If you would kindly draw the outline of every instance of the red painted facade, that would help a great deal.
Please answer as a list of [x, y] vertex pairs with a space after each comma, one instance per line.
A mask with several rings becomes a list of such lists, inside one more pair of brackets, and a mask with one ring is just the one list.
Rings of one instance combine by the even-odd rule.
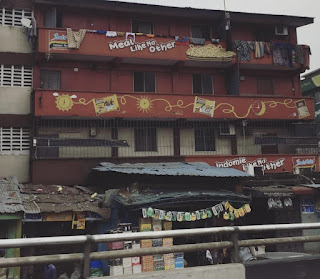
[[[33, 158], [33, 178], [35, 183], [82, 184], [94, 165], [102, 161], [143, 162], [168, 160], [193, 162], [202, 161], [218, 167], [233, 167], [245, 171], [248, 164], [262, 167], [265, 172], [294, 172], [295, 159], [305, 156], [308, 162], [315, 157], [314, 152], [293, 144], [278, 150], [286, 150], [287, 154], [272, 154], [278, 152], [274, 147], [279, 143], [255, 143], [255, 137], [271, 136], [280, 141], [287, 137], [291, 139], [301, 137], [292, 123], [314, 121], [314, 102], [312, 98], [302, 98], [299, 75], [309, 67], [309, 47], [302, 46], [304, 62], [299, 64], [294, 60], [291, 66], [275, 65], [272, 54], [266, 54], [258, 59], [254, 50], [250, 51], [251, 61], [239, 61], [239, 50], [227, 51], [228, 41], [224, 39], [214, 43], [207, 39], [204, 45], [195, 46], [188, 41], [180, 42], [182, 37], [191, 37], [191, 25], [200, 24], [208, 25], [210, 38], [215, 39], [219, 36], [219, 26], [223, 20], [224, 12], [218, 12], [212, 16], [203, 11], [184, 10], [167, 12], [156, 6], [148, 10], [149, 5], [133, 8], [110, 3], [104, 5], [115, 5], [109, 9], [101, 4], [87, 3], [88, 7], [63, 3], [60, 27], [45, 27], [45, 14], [52, 2], [44, 0], [35, 4], [35, 14], [38, 26], [38, 40], [36, 60], [33, 71], [34, 77], [34, 115], [39, 121], [36, 136], [50, 138], [77, 138], [77, 144], [81, 144], [81, 137], [87, 139], [96, 135], [86, 134], [92, 123], [80, 129], [74, 121], [81, 119], [98, 121], [102, 120], [133, 120], [131, 127], [105, 126], [105, 130], [111, 129], [110, 135], [106, 132], [103, 136], [117, 140], [119, 132], [122, 140], [133, 141], [135, 125], [148, 128], [150, 123], [155, 120], [165, 121], [169, 119], [178, 124], [173, 128], [161, 123], [166, 130], [168, 152], [152, 150], [152, 155], [143, 156], [132, 147], [132, 152], [126, 157], [114, 146], [107, 158], [90, 157], [86, 159], [81, 157], [84, 146], [70, 147], [70, 154], [66, 146], [60, 146], [48, 157]], [[232, 13], [230, 34], [232, 41], [240, 40], [253, 42], [257, 40], [257, 33], [274, 34], [276, 25], [288, 24], [288, 35], [272, 37], [268, 42], [273, 43], [291, 44], [293, 48], [297, 45], [296, 27], [306, 25], [312, 21], [294, 17], [290, 18]], [[209, 120], [236, 124], [237, 133], [224, 137], [215, 129], [215, 140], [219, 142], [212, 151], [219, 155], [205, 152], [201, 155], [180, 155], [180, 151], [185, 154], [198, 154], [194, 151], [186, 152], [187, 148], [196, 148], [192, 138], [189, 142], [181, 140], [180, 130], [208, 127]], [[134, 72], [155, 72], [155, 92], [134, 92]], [[193, 94], [193, 74], [208, 74], [213, 76], [213, 95]], [[40, 80], [41, 71], [59, 71], [59, 85], [57, 89], [43, 89]], [[126, 32], [131, 33], [133, 20], [152, 22], [153, 34], [137, 34], [127, 37]], [[68, 48], [67, 28], [77, 31], [82, 28], [87, 30], [78, 48]], [[197, 120], [198, 126], [182, 126], [185, 119]], [[288, 130], [279, 132], [279, 122], [284, 123]], [[261, 88], [261, 80], [267, 80], [269, 88]], [[272, 133], [271, 123], [277, 126], [278, 134]], [[106, 36], [105, 31], [114, 31], [114, 37]], [[242, 144], [246, 146], [239, 152], [246, 155], [236, 155]], [[245, 131], [246, 126], [254, 131], [255, 135]], [[43, 124], [42, 119], [50, 119], [50, 124]], [[60, 119], [71, 124], [64, 127]], [[146, 121], [142, 124], [137, 124], [133, 121]], [[317, 162], [311, 168], [319, 169]], [[47, 171], [51, 175], [43, 177]]]
[[[129, 94], [80, 92], [42, 91], [36, 91], [35, 96], [35, 116], [61, 116], [66, 117], [70, 116], [85, 117], [122, 117], [143, 118], [147, 117], [154, 118], [183, 118], [242, 119], [276, 119], [297, 120], [302, 119], [307, 120], [314, 119], [314, 112], [313, 99], [309, 98], [253, 97], [213, 97], [209, 95], [194, 96], [154, 94]], [[298, 107], [300, 103], [304, 106], [301, 108]]]

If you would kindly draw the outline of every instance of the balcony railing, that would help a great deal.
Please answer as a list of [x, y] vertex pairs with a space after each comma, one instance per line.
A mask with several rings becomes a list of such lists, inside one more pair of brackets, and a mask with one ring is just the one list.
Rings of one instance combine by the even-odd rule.
[[298, 120], [311, 120], [315, 118], [314, 107], [314, 102], [312, 98], [269, 97], [215, 96], [206, 95], [202, 96], [189, 95], [149, 94], [130, 93], [126, 94], [113, 92], [113, 93], [72, 92], [62, 91], [57, 92], [51, 91], [40, 90], [35, 92], [35, 116], [84, 117], [102, 117], [106, 118], [110, 117], [143, 118], [162, 118], [166, 119], [170, 118], [205, 119], [275, 119]]
[[303, 60], [294, 60], [294, 56], [289, 53], [290, 57], [287, 64], [283, 59], [279, 63], [275, 63], [273, 59], [273, 53], [267, 54], [267, 48], [264, 56], [257, 56], [255, 51], [249, 51], [251, 58], [248, 62], [241, 59], [241, 50], [234, 48], [234, 51], [226, 51], [224, 42], [213, 43], [207, 40], [204, 45], [193, 45], [188, 38], [177, 39], [171, 36], [144, 35], [120, 32], [114, 32], [108, 37], [105, 32], [89, 30], [85, 33], [83, 40], [74, 46], [69, 47], [67, 37], [67, 31], [64, 29], [57, 29], [39, 28], [39, 43], [38, 48], [39, 52], [53, 54], [51, 59], [58, 57], [66, 59], [66, 55], [77, 55], [77, 60], [88, 60], [92, 59], [96, 60], [98, 55], [100, 61], [107, 62], [111, 62], [118, 58], [123, 63], [141, 63], [138, 59], [144, 59], [143, 63], [148, 63], [171, 66], [178, 62], [180, 62], [187, 66], [206, 67], [210, 66], [217, 67], [226, 67], [231, 66], [239, 61], [243, 68], [252, 68], [271, 69], [280, 65], [281, 69], [294, 69], [301, 68], [305, 69], [309, 67], [309, 49], [306, 45], [299, 54]]

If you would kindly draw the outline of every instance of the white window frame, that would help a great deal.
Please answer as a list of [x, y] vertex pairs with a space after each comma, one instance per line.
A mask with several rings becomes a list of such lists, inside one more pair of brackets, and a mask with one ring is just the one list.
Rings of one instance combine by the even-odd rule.
[[12, 128], [14, 127], [6, 128], [0, 127], [0, 155], [20, 155], [29, 154], [30, 146], [30, 130], [25, 128]]
[[0, 67], [0, 87], [32, 87], [33, 75], [32, 67], [28, 66], [14, 65], [5, 65], [1, 64]]
[[21, 20], [22, 18], [26, 18], [31, 20], [34, 16], [34, 14], [32, 10], [14, 9], [12, 9], [0, 8], [0, 25], [8, 26], [23, 27]]

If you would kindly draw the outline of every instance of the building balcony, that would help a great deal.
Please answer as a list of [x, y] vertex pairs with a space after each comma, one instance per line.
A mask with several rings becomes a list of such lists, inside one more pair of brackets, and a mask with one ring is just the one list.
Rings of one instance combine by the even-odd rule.
[[[89, 32], [85, 33], [83, 40], [78, 48], [69, 48], [67, 37], [67, 31], [64, 29], [57, 29], [39, 28], [38, 52], [45, 54], [47, 59], [62, 60], [97, 61], [115, 64], [115, 63], [174, 66], [228, 68], [238, 63], [238, 59], [236, 51], [226, 51], [224, 42], [216, 44], [207, 41], [206, 45], [196, 46], [191, 44], [189, 40], [183, 42], [177, 41], [172, 37], [162, 37], [150, 35], [137, 35], [133, 38], [129, 37], [123, 32], [115, 37], [108, 37], [104, 34]], [[246, 69], [289, 70], [306, 69], [309, 65], [309, 49], [307, 46], [304, 50], [304, 64], [298, 64], [294, 62], [290, 65], [274, 65], [272, 55], [266, 55], [262, 58], [255, 58], [255, 54], [252, 50], [250, 61], [239, 61], [240, 68]]]
[[92, 118], [149, 118], [172, 119], [233, 119], [237, 120], [246, 119], [257, 119], [308, 120], [315, 120], [314, 103], [313, 98], [281, 97], [268, 97], [256, 96], [252, 97], [238, 96], [189, 95], [140, 93], [129, 93], [103, 92], [99, 93], [87, 92], [79, 92], [44, 90], [36, 90], [35, 95], [35, 116], [54, 117], [67, 118], [71, 117]]

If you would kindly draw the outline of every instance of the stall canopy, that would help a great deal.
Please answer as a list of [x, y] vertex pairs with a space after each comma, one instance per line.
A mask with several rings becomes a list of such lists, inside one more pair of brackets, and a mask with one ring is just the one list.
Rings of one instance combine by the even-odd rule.
[[249, 177], [253, 175], [231, 168], [221, 168], [213, 167], [206, 163], [200, 162], [189, 163], [185, 162], [176, 162], [154, 163], [138, 163], [132, 164], [128, 163], [120, 164], [116, 164], [104, 162], [99, 165], [92, 170], [102, 172], [116, 173], [127, 174], [150, 175], [163, 176], [191, 176], [195, 177], [228, 178], [232, 178]]
[[229, 201], [229, 202], [242, 204], [250, 202], [250, 198], [244, 195], [238, 194], [228, 191], [207, 191], [185, 191], [165, 192], [137, 194], [131, 194], [130, 196], [116, 195], [112, 195], [111, 198], [116, 201], [125, 206], [138, 209], [144, 207], [150, 206], [186, 204], [199, 202], [202, 203], [209, 202], [218, 203], [224, 201]]

